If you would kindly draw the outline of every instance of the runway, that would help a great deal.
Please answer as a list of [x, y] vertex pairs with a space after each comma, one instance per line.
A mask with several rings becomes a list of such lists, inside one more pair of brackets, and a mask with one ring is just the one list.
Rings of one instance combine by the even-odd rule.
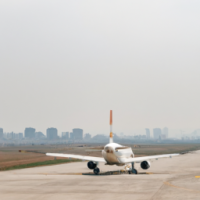
[[[25, 200], [42, 200], [83, 199], [89, 200], [108, 199], [116, 199], [114, 200], [130, 198], [136, 200], [159, 200], [163, 199], [178, 200], [193, 199], [200, 200], [200, 151], [182, 155], [177, 157], [154, 160], [151, 164], [151, 168], [145, 171], [140, 168], [138, 164], [135, 165], [139, 173], [138, 175], [120, 174], [122, 175], [103, 175], [99, 176], [89, 175], [81, 175], [92, 172], [87, 167], [87, 163], [85, 162], [64, 164], [58, 165], [32, 168], [17, 170], [2, 172], [0, 172], [0, 199], [5, 200], [12, 200], [16, 199]], [[111, 166], [106, 166], [100, 163], [99, 167], [102, 172], [123, 170], [123, 167]]]

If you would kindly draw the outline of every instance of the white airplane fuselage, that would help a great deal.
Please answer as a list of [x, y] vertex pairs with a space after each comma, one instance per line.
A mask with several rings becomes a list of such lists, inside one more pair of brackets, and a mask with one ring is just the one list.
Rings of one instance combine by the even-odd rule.
[[121, 160], [123, 158], [133, 158], [134, 156], [134, 154], [131, 148], [132, 147], [125, 147], [119, 144], [115, 143], [110, 143], [106, 145], [102, 151], [102, 155], [103, 157], [106, 161], [108, 165], [124, 165], [123, 161], [122, 163]]

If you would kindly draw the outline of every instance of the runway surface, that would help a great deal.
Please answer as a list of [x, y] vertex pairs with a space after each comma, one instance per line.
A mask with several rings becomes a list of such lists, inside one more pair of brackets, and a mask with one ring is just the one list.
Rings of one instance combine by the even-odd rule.
[[[136, 167], [139, 173], [138, 175], [127, 175], [129, 174], [99, 176], [89, 175], [80, 175], [83, 173], [88, 173], [92, 171], [87, 168], [87, 163], [85, 162], [65, 164], [16, 170], [3, 172], [0, 172], [0, 199], [5, 200], [13, 200], [17, 199], [24, 200], [44, 200], [81, 199], [92, 200], [105, 199], [114, 200], [130, 198], [136, 200], [160, 200], [164, 199], [177, 200], [193, 199], [200, 200], [200, 151], [190, 153], [171, 158], [166, 158], [152, 161], [150, 170], [143, 171], [136, 163]], [[107, 166], [100, 164], [99, 167], [103, 172], [122, 169], [125, 167]], [[149, 174], [144, 174], [145, 171]]]

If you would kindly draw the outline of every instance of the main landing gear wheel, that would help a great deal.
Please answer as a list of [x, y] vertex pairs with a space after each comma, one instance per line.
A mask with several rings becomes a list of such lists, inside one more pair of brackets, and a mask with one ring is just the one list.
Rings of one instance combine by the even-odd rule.
[[94, 174], [97, 175], [99, 174], [100, 170], [99, 168], [95, 168], [94, 170]]
[[134, 167], [134, 162], [130, 163], [132, 164], [132, 169], [129, 170], [129, 174], [137, 174], [137, 171]]
[[136, 169], [132, 169], [132, 172], [133, 174], [137, 174], [138, 173]]
[[138, 173], [136, 169], [132, 169], [128, 171], [130, 175], [131, 174], [137, 174]]

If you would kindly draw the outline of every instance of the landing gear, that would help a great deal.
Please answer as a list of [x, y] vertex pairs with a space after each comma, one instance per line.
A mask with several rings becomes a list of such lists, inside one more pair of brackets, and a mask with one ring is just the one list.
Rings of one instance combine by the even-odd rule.
[[134, 167], [134, 161], [132, 164], [132, 169], [128, 171], [130, 175], [131, 174], [137, 174], [138, 173], [136, 169]]
[[98, 175], [100, 171], [100, 169], [98, 168], [96, 168], [93, 170], [95, 175]]
[[136, 169], [132, 169], [132, 172], [133, 174], [137, 174], [138, 173]]
[[133, 170], [129, 170], [128, 173], [131, 174], [137, 174], [138, 173], [136, 169], [131, 169]]

